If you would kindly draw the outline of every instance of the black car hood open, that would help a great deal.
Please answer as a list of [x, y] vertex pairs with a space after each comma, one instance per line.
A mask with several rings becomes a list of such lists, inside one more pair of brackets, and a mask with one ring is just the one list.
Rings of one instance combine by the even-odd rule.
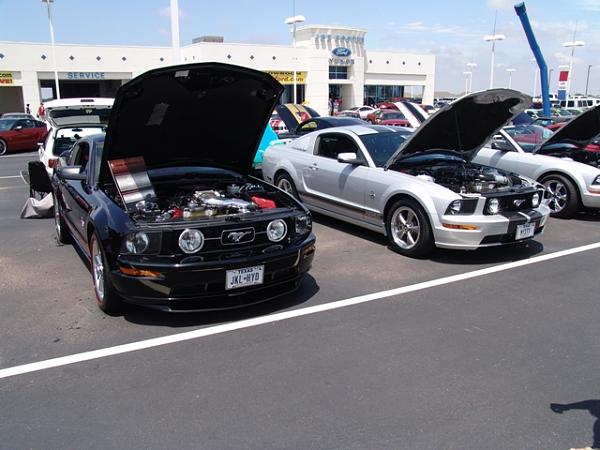
[[294, 133], [299, 124], [311, 118], [320, 117], [320, 115], [313, 109], [305, 105], [288, 103], [286, 104], [277, 105], [275, 109], [280, 118], [284, 123], [290, 133]]
[[432, 115], [413, 133], [388, 161], [385, 167], [389, 168], [392, 164], [402, 157], [421, 152], [432, 150], [446, 150], [459, 152], [468, 160], [501, 128], [530, 105], [531, 97], [517, 91], [506, 89], [491, 89], [486, 91], [470, 94], [448, 104]]
[[143, 155], [147, 168], [172, 165], [205, 165], [228, 168], [244, 174], [251, 170], [253, 158], [270, 117], [271, 112], [283, 90], [283, 86], [268, 74], [250, 69], [219, 63], [198, 63], [151, 70], [133, 79], [119, 88], [110, 117], [102, 156], [101, 179], [108, 179], [111, 175], [106, 161]]
[[591, 142], [594, 138], [600, 134], [600, 105], [599, 105], [575, 117], [538, 146], [534, 151], [535, 152], [546, 145], [560, 143], [569, 143], [584, 147]]

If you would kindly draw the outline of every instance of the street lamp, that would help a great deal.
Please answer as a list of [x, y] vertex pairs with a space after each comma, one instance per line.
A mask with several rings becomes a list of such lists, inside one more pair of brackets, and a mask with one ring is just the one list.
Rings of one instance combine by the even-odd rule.
[[470, 68], [471, 71], [470, 76], [469, 87], [468, 92], [472, 92], [472, 88], [473, 72], [474, 68], [478, 65], [476, 63], [472, 62], [468, 63], [465, 65]]
[[573, 77], [573, 67], [574, 51], [576, 47], [580, 47], [585, 45], [584, 41], [577, 41], [573, 40], [573, 41], [564, 42], [562, 47], [571, 48], [570, 60], [569, 61], [569, 76], [567, 86], [567, 103], [570, 95], [571, 84]]
[[500, 41], [505, 39], [505, 35], [501, 34], [494, 34], [490, 35], [484, 36], [484, 40], [488, 42], [492, 42], [491, 52], [492, 54], [491, 60], [490, 81], [490, 90], [493, 86], [494, 71], [495, 51], [495, 45], [496, 41]]
[[471, 75], [472, 77], [472, 72], [470, 71], [464, 71], [463, 73], [465, 76], [465, 95], [469, 93], [469, 82]]
[[586, 84], [585, 96], [587, 97], [588, 95], [589, 80], [590, 74], [590, 70], [592, 66], [593, 65], [588, 65], [587, 75]]
[[42, 3], [47, 3], [47, 10], [49, 27], [51, 40], [51, 45], [53, 60], [53, 69], [54, 73], [55, 85], [57, 99], [61, 99], [60, 92], [59, 83], [57, 70], [56, 65], [56, 55], [55, 44], [54, 31], [52, 22], [51, 9], [51, 4], [55, 0], [42, 0]]
[[294, 55], [293, 72], [293, 104], [297, 103], [297, 67], [296, 69], [297, 58], [295, 50], [296, 46], [296, 25], [299, 23], [305, 22], [306, 18], [302, 15], [295, 15], [284, 20], [286, 25], [292, 25], [293, 29], [292, 28], [293, 40]]
[[170, 8], [171, 30], [171, 36], [173, 55], [173, 63], [178, 65], [181, 61], [180, 43], [179, 22], [179, 17], [178, 0], [170, 0]]
[[514, 68], [509, 68], [505, 70], [509, 73], [508, 89], [511, 89], [512, 81], [512, 73], [516, 71], [516, 69]]

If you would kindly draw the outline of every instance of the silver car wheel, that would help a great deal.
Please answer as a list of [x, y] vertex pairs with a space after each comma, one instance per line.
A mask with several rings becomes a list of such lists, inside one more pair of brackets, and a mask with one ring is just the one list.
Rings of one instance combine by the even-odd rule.
[[5, 141], [1, 139], [0, 140], [0, 155], [4, 155], [6, 153], [7, 149], [7, 145]]
[[566, 186], [558, 180], [551, 179], [544, 183], [545, 186], [549, 195], [548, 206], [554, 214], [563, 210], [567, 204], [568, 200], [568, 194]]
[[94, 283], [94, 287], [97, 296], [100, 301], [104, 301], [104, 270], [102, 253], [99, 245], [97, 239], [93, 239], [92, 248], [92, 271]]
[[411, 207], [401, 206], [394, 211], [391, 220], [391, 227], [392, 239], [400, 248], [408, 250], [414, 247], [419, 241], [421, 232], [421, 228], [418, 217]]
[[290, 195], [294, 195], [294, 189], [292, 185], [288, 179], [283, 177], [278, 181], [277, 186], [279, 188]]
[[54, 210], [55, 228], [57, 237], [60, 239], [62, 230], [61, 231], [60, 219], [60, 215], [59, 206], [57, 201], [55, 197], [54, 202]]

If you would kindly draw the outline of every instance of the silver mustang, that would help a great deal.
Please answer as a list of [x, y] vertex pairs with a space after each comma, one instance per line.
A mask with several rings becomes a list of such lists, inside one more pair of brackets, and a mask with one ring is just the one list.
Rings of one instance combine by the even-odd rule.
[[263, 177], [280, 188], [300, 198], [310, 209], [387, 235], [393, 250], [408, 256], [424, 256], [436, 247], [469, 249], [513, 243], [531, 238], [542, 232], [549, 214], [549, 208], [542, 202], [544, 187], [530, 179], [490, 167], [471, 163], [469, 158], [505, 124], [524, 109], [531, 99], [515, 91], [496, 89], [467, 96], [443, 108], [428, 119], [413, 133], [402, 128], [364, 125], [332, 128], [314, 132], [290, 142], [272, 146], [264, 154]]
[[[600, 153], [588, 150], [586, 146], [600, 131], [600, 120], [580, 126], [581, 122], [572, 121], [548, 139], [537, 142], [533, 139], [536, 134], [535, 126], [528, 125], [507, 127], [499, 132], [491, 141], [491, 148], [482, 148], [472, 161], [501, 169], [513, 171], [539, 181], [546, 186], [549, 207], [552, 216], [562, 218], [572, 218], [581, 208], [596, 209], [600, 208], [600, 170], [593, 161], [600, 161]], [[593, 111], [588, 111], [587, 117], [592, 118]]]

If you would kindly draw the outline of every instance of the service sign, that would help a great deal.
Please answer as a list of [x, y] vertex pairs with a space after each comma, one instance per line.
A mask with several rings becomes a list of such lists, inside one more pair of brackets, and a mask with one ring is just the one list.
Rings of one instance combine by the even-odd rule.
[[67, 72], [67, 79], [72, 80], [101, 80], [105, 79], [105, 72]]
[[[294, 83], [294, 71], [264, 71], [277, 80], [280, 83], [284, 85], [289, 85]], [[296, 84], [305, 84], [306, 80], [306, 72], [296, 72]]]
[[352, 53], [350, 49], [343, 47], [337, 47], [332, 50], [332, 55], [338, 58], [348, 58], [350, 57]]
[[0, 85], [12, 85], [13, 83], [13, 76], [12, 72], [0, 72]]

